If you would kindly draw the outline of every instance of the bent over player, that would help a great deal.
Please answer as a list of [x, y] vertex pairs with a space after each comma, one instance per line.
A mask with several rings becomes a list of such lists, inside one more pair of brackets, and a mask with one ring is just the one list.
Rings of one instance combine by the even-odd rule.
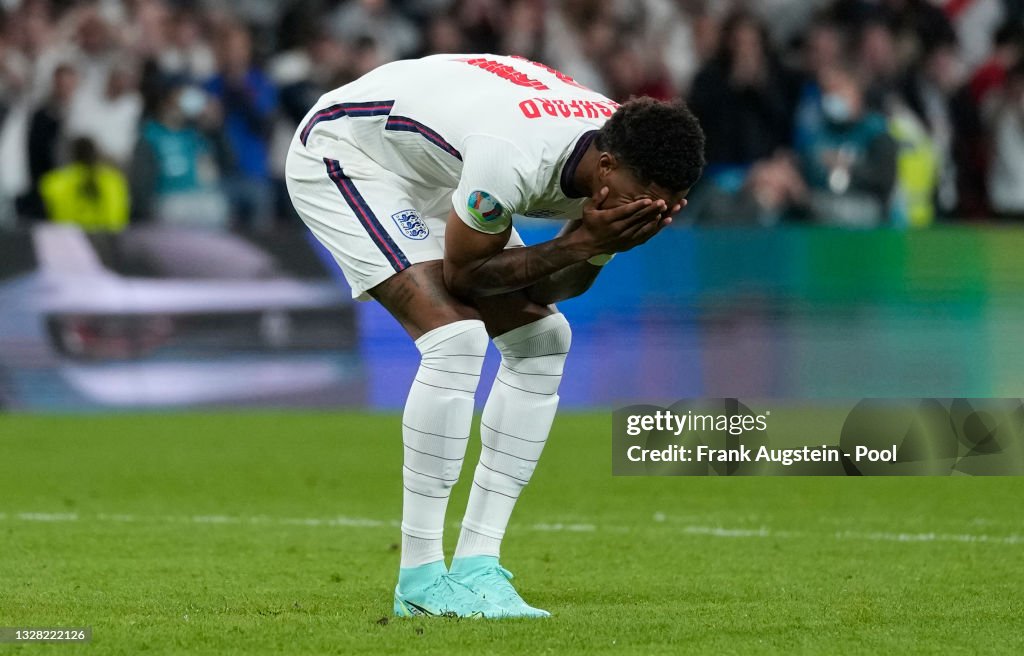
[[[303, 120], [291, 145], [286, 166], [288, 191], [299, 215], [337, 260], [357, 299], [376, 299], [403, 325], [421, 354], [421, 363], [405, 404], [402, 425], [404, 449], [401, 565], [393, 603], [396, 615], [449, 615], [487, 617], [545, 617], [548, 612], [527, 605], [510, 583], [511, 573], [499, 564], [500, 546], [516, 502], [540, 458], [558, 403], [557, 391], [572, 337], [568, 323], [552, 304], [585, 292], [611, 255], [642, 245], [670, 222], [703, 169], [703, 135], [696, 119], [682, 103], [637, 99], [620, 106], [553, 69], [525, 59], [491, 55], [441, 55], [387, 64], [324, 96]], [[450, 491], [459, 476], [473, 418], [474, 400], [489, 340], [500, 350], [501, 365], [485, 404], [481, 422], [482, 449], [450, 571], [445, 564], [441, 538]], [[525, 247], [513, 226], [513, 216], [569, 219], [557, 238]]]

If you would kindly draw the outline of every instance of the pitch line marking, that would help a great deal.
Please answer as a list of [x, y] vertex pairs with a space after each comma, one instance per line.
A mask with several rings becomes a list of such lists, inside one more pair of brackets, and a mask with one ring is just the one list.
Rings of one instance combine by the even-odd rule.
[[52, 522], [65, 522], [76, 521], [80, 518], [77, 513], [50, 513], [30, 512], [16, 513], [17, 519], [25, 521]]
[[[824, 533], [801, 531], [776, 530], [763, 526], [756, 528], [732, 528], [720, 526], [669, 523], [663, 513], [657, 513], [654, 518], [656, 528], [694, 536], [730, 539], [806, 539], [814, 537], [831, 537], [836, 540], [912, 543], [947, 542], [969, 544], [992, 544], [1015, 545], [1024, 544], [1024, 535], [1016, 534], [1002, 536], [986, 534], [961, 533], [862, 531], [849, 530]], [[134, 523], [230, 525], [263, 525], [329, 527], [363, 529], [400, 527], [400, 521], [343, 516], [316, 518], [272, 517], [268, 516], [194, 515], [189, 516], [157, 515], [150, 516], [119, 513], [100, 513], [85, 516], [72, 512], [0, 512], [0, 521], [51, 522], [74, 522], [94, 520], [115, 523]], [[586, 523], [544, 523], [529, 524], [526, 529], [539, 532], [591, 533], [600, 532], [624, 533], [642, 530], [646, 526], [601, 525]], [[457, 522], [449, 525], [455, 528], [459, 526]]]

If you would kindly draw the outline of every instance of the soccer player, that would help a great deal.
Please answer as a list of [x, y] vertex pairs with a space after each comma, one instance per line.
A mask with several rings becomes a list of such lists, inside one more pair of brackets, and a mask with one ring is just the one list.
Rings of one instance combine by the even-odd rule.
[[[323, 96], [302, 122], [291, 145], [286, 166], [288, 190], [298, 214], [338, 261], [356, 299], [376, 299], [401, 323], [422, 355], [420, 366], [406, 401], [402, 424], [404, 449], [401, 565], [393, 603], [396, 615], [452, 615], [472, 617], [545, 617], [549, 613], [526, 604], [510, 582], [512, 574], [499, 563], [500, 547], [511, 514], [540, 457], [556, 411], [559, 385], [571, 337], [570, 326], [552, 304], [585, 292], [611, 256], [643, 244], [671, 222], [704, 167], [703, 132], [684, 104], [640, 98], [619, 106], [556, 70], [521, 58], [490, 55], [439, 55], [387, 64]], [[481, 423], [482, 450], [450, 571], [445, 564], [441, 538], [450, 491], [459, 476], [472, 422], [475, 396], [489, 340], [501, 354], [501, 366], [485, 403]], [[568, 219], [557, 238], [526, 247], [513, 226], [513, 215]]]

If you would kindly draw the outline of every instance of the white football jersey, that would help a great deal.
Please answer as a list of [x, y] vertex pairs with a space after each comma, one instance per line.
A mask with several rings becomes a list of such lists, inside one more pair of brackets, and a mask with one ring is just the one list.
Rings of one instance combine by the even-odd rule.
[[308, 149], [323, 157], [345, 161], [339, 138], [344, 133], [368, 158], [407, 181], [437, 189], [452, 189], [452, 207], [466, 224], [481, 232], [500, 233], [510, 225], [513, 214], [546, 218], [579, 218], [585, 199], [572, 185], [572, 174], [597, 131], [619, 105], [579, 84], [570, 77], [544, 65], [521, 58], [483, 54], [455, 54], [392, 62], [324, 95], [299, 127], [297, 136]]

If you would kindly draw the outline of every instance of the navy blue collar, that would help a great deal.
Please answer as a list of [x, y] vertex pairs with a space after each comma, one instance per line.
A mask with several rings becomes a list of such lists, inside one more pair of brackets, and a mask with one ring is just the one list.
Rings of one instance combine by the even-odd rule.
[[580, 163], [585, 153], [598, 134], [598, 130], [590, 130], [582, 135], [578, 140], [563, 167], [560, 178], [560, 184], [562, 192], [569, 198], [581, 198], [586, 196], [587, 194], [578, 190], [574, 184], [575, 174]]

